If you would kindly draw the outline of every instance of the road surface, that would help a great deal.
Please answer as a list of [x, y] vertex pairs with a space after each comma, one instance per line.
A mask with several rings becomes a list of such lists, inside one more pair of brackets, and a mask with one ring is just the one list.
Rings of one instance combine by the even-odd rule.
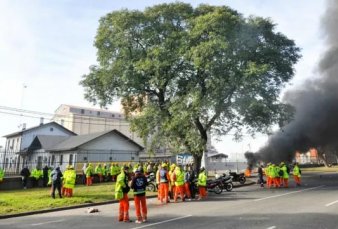
[[[35, 228], [75, 229], [141, 228], [166, 228], [185, 229], [204, 228], [208, 229], [223, 228], [235, 228], [242, 229], [246, 228], [273, 229], [304, 228], [308, 229], [329, 228], [338, 228], [338, 174], [303, 174], [301, 187], [296, 187], [291, 179], [289, 189], [271, 189], [261, 188], [257, 185], [247, 186], [235, 189], [231, 192], [227, 192], [217, 195], [210, 193], [207, 201], [197, 201], [173, 203], [166, 205], [160, 205], [156, 199], [148, 199], [148, 214], [149, 222], [141, 224], [117, 222], [118, 204], [97, 206], [100, 212], [90, 214], [86, 213], [86, 208], [62, 211], [0, 220], [0, 229]], [[131, 200], [130, 218], [135, 220], [134, 206]]]

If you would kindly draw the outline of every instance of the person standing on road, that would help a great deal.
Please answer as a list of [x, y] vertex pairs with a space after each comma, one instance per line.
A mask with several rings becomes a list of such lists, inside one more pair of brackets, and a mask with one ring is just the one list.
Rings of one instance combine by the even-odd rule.
[[189, 167], [187, 164], [184, 168], [184, 183], [185, 197], [187, 200], [191, 200], [190, 183], [190, 178], [191, 180], [190, 175]]
[[296, 182], [296, 186], [301, 186], [301, 171], [298, 165], [298, 163], [295, 163], [293, 170], [293, 174], [295, 182]]
[[62, 172], [60, 171], [60, 167], [56, 167], [51, 173], [52, 183], [52, 198], [55, 199], [55, 191], [57, 188], [60, 199], [61, 197], [62, 199], [61, 188], [61, 183], [62, 185], [61, 179], [63, 176]]
[[137, 220], [136, 219], [135, 223], [139, 223], [146, 222], [147, 220], [147, 215], [146, 194], [146, 187], [148, 184], [147, 179], [144, 174], [143, 172], [143, 168], [141, 166], [135, 171], [135, 175], [132, 180], [131, 185], [132, 190], [133, 188], [134, 198], [135, 208]]
[[184, 193], [185, 195], [184, 188], [184, 172], [182, 172], [180, 166], [177, 165], [174, 172], [175, 182], [175, 189], [174, 198], [174, 202], [177, 202], [177, 198], [180, 193], [181, 201], [184, 201]]
[[29, 179], [31, 173], [30, 172], [28, 168], [27, 167], [26, 165], [21, 171], [20, 174], [22, 176], [22, 180], [23, 188], [26, 189], [27, 189], [27, 185], [28, 177]]
[[160, 170], [159, 174], [160, 178], [160, 186], [159, 184], [160, 196], [160, 200], [162, 204], [165, 200], [165, 203], [169, 203], [169, 183], [170, 179], [169, 174], [167, 170], [167, 164], [165, 163], [163, 163]]
[[121, 173], [117, 176], [115, 187], [115, 199], [119, 200], [119, 216], [118, 221], [130, 222], [129, 215], [129, 205], [128, 192], [130, 191], [130, 187], [128, 185], [128, 175], [129, 167], [124, 165], [121, 169]]
[[207, 194], [206, 188], [207, 184], [207, 176], [205, 170], [205, 169], [206, 168], [202, 167], [198, 176], [198, 183], [197, 183], [199, 191], [199, 196], [198, 200], [202, 200], [202, 199], [206, 198]]
[[264, 182], [263, 175], [264, 177], [263, 170], [263, 165], [260, 165], [258, 169], [258, 179], [259, 177], [258, 182], [260, 185], [260, 187], [264, 187]]
[[283, 186], [284, 188], [288, 188], [288, 184], [289, 174], [288, 168], [284, 162], [282, 162], [281, 165], [281, 169], [283, 172], [282, 180], [283, 182]]

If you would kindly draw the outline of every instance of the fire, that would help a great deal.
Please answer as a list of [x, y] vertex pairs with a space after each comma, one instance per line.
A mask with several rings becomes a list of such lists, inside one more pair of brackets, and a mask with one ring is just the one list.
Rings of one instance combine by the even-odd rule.
[[251, 177], [251, 172], [252, 172], [250, 168], [247, 168], [244, 173], [245, 177]]

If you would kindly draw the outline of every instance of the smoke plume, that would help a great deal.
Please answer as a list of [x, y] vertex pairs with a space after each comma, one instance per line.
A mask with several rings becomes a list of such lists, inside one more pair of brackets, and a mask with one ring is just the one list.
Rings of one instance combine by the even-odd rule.
[[[319, 78], [306, 81], [300, 88], [288, 91], [284, 97], [285, 102], [294, 106], [296, 110], [293, 120], [281, 130], [270, 137], [266, 146], [259, 150], [259, 156], [265, 161], [279, 162], [282, 161], [291, 161], [294, 156], [295, 151], [305, 152], [312, 147], [323, 150], [335, 150], [338, 146], [338, 28], [338, 1], [332, 0], [327, 0], [328, 7], [322, 20], [322, 27], [324, 31], [327, 50], [322, 57], [318, 67], [318, 72]], [[312, 55], [318, 55], [316, 52]]]

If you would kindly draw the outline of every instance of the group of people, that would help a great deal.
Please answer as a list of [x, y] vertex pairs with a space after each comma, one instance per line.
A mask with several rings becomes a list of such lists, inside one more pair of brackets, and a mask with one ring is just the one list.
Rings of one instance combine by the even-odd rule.
[[[123, 166], [117, 163], [113, 163], [109, 164], [103, 163], [104, 164], [99, 163], [95, 166], [91, 163], [85, 163], [82, 168], [83, 185], [84, 183], [88, 186], [92, 185], [94, 177], [97, 176], [100, 183], [103, 182], [110, 181], [115, 182]], [[132, 165], [131, 163], [127, 164], [129, 174], [134, 173], [138, 167], [142, 167], [143, 170], [145, 174], [149, 174], [154, 171], [154, 167], [155, 169], [157, 163], [151, 162], [146, 162], [144, 163], [135, 163]]]
[[37, 186], [37, 182], [42, 178], [44, 187], [51, 186], [51, 197], [55, 199], [55, 193], [57, 189], [60, 199], [62, 196], [73, 197], [73, 190], [75, 186], [76, 180], [76, 171], [72, 165], [68, 165], [63, 174], [58, 165], [55, 169], [50, 168], [46, 166], [41, 170], [37, 168], [34, 168], [31, 173], [27, 166], [26, 166], [21, 170], [20, 174], [22, 178], [22, 184], [24, 189], [27, 189], [27, 183], [30, 176], [32, 178], [33, 186]]
[[[259, 182], [262, 188], [263, 186], [264, 188], [264, 174], [266, 177], [266, 184], [268, 188], [279, 188], [281, 187], [288, 188], [289, 186], [290, 167], [282, 161], [279, 165], [277, 164], [271, 163], [267, 163], [267, 165], [264, 169], [264, 165], [261, 165], [258, 169]], [[293, 167], [293, 176], [297, 187], [301, 185], [301, 171], [299, 167], [298, 163], [295, 163]]]
[[[129, 165], [124, 165], [121, 169], [120, 173], [117, 177], [115, 188], [115, 199], [119, 200], [119, 209], [118, 220], [122, 222], [130, 222], [129, 213], [129, 203], [128, 194], [131, 189], [133, 191], [136, 215], [136, 223], [140, 223], [148, 221], [147, 220], [146, 188], [148, 184], [148, 181], [143, 168], [141, 164], [135, 171], [131, 171]], [[192, 166], [184, 166], [184, 169], [174, 164], [168, 165], [167, 163], [163, 163], [158, 166], [156, 173], [156, 181], [158, 188], [158, 200], [163, 204], [169, 203], [171, 198], [175, 202], [177, 202], [179, 196], [182, 202], [186, 200], [186, 199], [191, 200], [192, 194], [191, 185], [195, 176]], [[206, 186], [207, 178], [206, 171], [202, 167], [199, 173], [197, 182], [199, 195], [198, 200], [206, 199], [207, 193]]]

